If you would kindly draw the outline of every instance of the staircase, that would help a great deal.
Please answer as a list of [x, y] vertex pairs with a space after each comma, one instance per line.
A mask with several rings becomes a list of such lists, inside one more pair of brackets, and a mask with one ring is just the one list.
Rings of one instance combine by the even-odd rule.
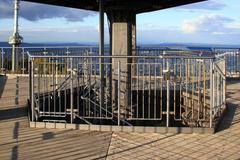
[[[92, 73], [90, 72], [94, 72], [94, 71], [91, 66], [92, 64], [92, 60], [86, 59], [84, 59], [82, 65], [79, 67], [78, 72], [84, 74], [82, 75], [82, 79], [81, 81], [83, 82], [84, 88], [82, 91], [81, 96], [82, 94], [81, 99], [87, 102], [88, 104], [89, 102], [93, 105], [90, 106], [95, 106], [90, 108], [92, 110], [89, 112], [95, 113], [96, 111], [99, 116], [100, 112], [102, 114], [105, 116], [108, 114], [113, 114], [108, 112], [110, 111], [106, 110], [106, 108], [102, 107], [101, 106], [100, 101], [101, 103], [100, 96], [101, 98], [100, 92], [101, 86], [100, 79], [94, 80], [92, 80]], [[109, 106], [110, 98], [106, 93], [108, 93], [108, 91], [106, 87], [104, 87], [105, 89], [105, 91], [102, 104], [104, 106]], [[97, 70], [97, 68], [94, 69]]]
[[[205, 107], [203, 103], [204, 100], [202, 94], [203, 93], [196, 93], [192, 94], [191, 92], [189, 93], [183, 92], [182, 97], [183, 95], [184, 102], [182, 106], [184, 110], [184, 111], [182, 114], [183, 124], [192, 127], [209, 127], [210, 111], [210, 97], [208, 96], [206, 96], [205, 103]], [[200, 100], [200, 102], [198, 105], [198, 101]], [[199, 94], [201, 95], [199, 98]], [[201, 111], [200, 109], [201, 107]]]

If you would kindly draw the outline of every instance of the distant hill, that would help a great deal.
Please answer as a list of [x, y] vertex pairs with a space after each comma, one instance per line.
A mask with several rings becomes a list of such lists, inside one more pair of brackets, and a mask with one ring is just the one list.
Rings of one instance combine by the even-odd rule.
[[[42, 44], [35, 43], [37, 44], [33, 43], [24, 43], [20, 46], [24, 47], [29, 46], [27, 47], [36, 46], [45, 46]], [[10, 46], [8, 42], [0, 42], [0, 47], [11, 47], [11, 44]]]
[[[211, 50], [214, 48], [230, 48], [228, 49], [235, 48], [240, 48], [240, 45], [228, 45], [214, 44], [210, 44], [192, 43], [162, 43], [158, 44], [139, 44], [138, 47], [152, 48], [156, 48], [156, 49], [160, 48], [161, 49], [165, 48], [172, 49], [191, 50]], [[23, 47], [36, 47], [53, 46], [98, 46], [98, 44], [96, 43], [24, 43], [20, 46]], [[6, 42], [0, 42], [0, 47], [12, 47]], [[107, 48], [108, 46], [108, 44], [104, 44], [106, 45]]]
[[0, 47], [10, 47], [10, 45], [6, 42], [0, 42]]
[[217, 44], [212, 44], [196, 43], [162, 43], [158, 44], [143, 44], [139, 46], [154, 46], [152, 47], [157, 46], [172, 47], [200, 47], [215, 48], [240, 48], [240, 44], [238, 45], [233, 45]]

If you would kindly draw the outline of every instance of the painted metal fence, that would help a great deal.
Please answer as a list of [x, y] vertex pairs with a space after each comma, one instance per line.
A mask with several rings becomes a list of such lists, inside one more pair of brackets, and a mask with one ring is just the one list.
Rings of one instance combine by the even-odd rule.
[[112, 125], [127, 126], [167, 126], [214, 127], [216, 122], [225, 106], [226, 81], [225, 62], [224, 58], [212, 56], [197, 56], [199, 55], [186, 56], [177, 52], [173, 53], [162, 52], [160, 56], [147, 56], [143, 55], [133, 56], [100, 56], [92, 55], [87, 53], [83, 55], [39, 55], [34, 52], [29, 54], [29, 67], [31, 110], [31, 121], [49, 121], [70, 123]]

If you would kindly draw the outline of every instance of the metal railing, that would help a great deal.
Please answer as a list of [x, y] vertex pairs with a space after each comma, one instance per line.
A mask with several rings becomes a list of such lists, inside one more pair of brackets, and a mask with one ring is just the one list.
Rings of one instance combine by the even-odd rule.
[[[4, 48], [0, 48], [0, 60], [1, 74], [13, 73], [11, 72], [12, 64], [12, 48], [8, 47], [2, 47]], [[28, 72], [28, 59], [27, 52], [23, 49], [25, 48], [16, 48], [17, 55], [16, 58], [16, 72], [14, 73], [23, 74], [27, 74]]]
[[[98, 55], [98, 47], [96, 46], [47, 46], [45, 47], [18, 47], [17, 49], [16, 64], [16, 71], [13, 73], [22, 74], [28, 74], [28, 57], [27, 52], [31, 52], [31, 54], [40, 55], [66, 55], [79, 56], [83, 55], [87, 53], [93, 55]], [[226, 76], [230, 78], [239, 78], [240, 76], [240, 62], [239, 49], [226, 49], [222, 48], [218, 49], [217, 48], [213, 50], [216, 52], [197, 51], [191, 52], [191, 56], [194, 52], [195, 55], [208, 56], [212, 56], [212, 54], [218, 53], [215, 55], [224, 55], [224, 56], [226, 60]], [[3, 74], [12, 73], [11, 70], [11, 65], [12, 57], [11, 59], [12, 52], [12, 48], [10, 47], [1, 47], [0, 50], [0, 66], [1, 70], [0, 73]], [[168, 49], [166, 48], [139, 47], [133, 52], [137, 55], [146, 56], [158, 56], [162, 55], [163, 51], [163, 49]], [[190, 51], [182, 51], [181, 55], [182, 54], [188, 55]], [[105, 48], [105, 51], [106, 55], [109, 55], [109, 48]], [[174, 55], [174, 53], [176, 51], [172, 51]], [[170, 48], [169, 51], [171, 51]]]
[[[94, 46], [69, 46], [71, 47], [65, 46], [48, 46], [46, 47], [17, 47], [16, 50], [16, 70], [13, 74], [28, 74], [28, 56], [27, 52], [34, 52], [35, 55], [82, 55], [87, 52], [90, 53], [98, 53], [98, 47]], [[12, 74], [11, 67], [12, 67], [12, 47], [1, 47], [0, 50], [0, 65], [1, 69], [0, 73], [3, 74]], [[105, 49], [106, 51], [109, 49]]]
[[214, 49], [216, 53], [216, 56], [223, 57], [225, 58], [226, 64], [226, 77], [229, 78], [240, 78], [240, 49], [238, 48], [221, 48], [217, 49], [218, 48]]
[[239, 55], [240, 53], [237, 51], [234, 52], [234, 51], [230, 52], [227, 52], [225, 53], [226, 57], [226, 66], [227, 74], [226, 76], [230, 78], [240, 78], [240, 55]]
[[71, 123], [104, 124], [112, 125], [153, 126], [166, 126], [213, 127], [221, 114], [226, 102], [225, 97], [225, 81], [225, 62], [224, 58], [212, 56], [199, 56], [199, 54], [186, 55], [181, 52], [162, 52], [157, 56], [148, 56], [144, 55], [132, 56], [99, 56], [86, 52], [82, 55], [41, 55], [34, 52], [29, 54], [30, 94], [32, 115], [31, 121], [63, 121]]

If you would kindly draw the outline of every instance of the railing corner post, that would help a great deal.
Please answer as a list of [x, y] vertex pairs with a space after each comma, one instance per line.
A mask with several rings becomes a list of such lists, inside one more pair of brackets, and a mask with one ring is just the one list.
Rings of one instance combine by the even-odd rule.
[[29, 68], [30, 66], [29, 73], [29, 83], [30, 81], [29, 85], [31, 86], [29, 86], [30, 92], [31, 108], [31, 121], [34, 121], [34, 115], [35, 117], [34, 112], [34, 62], [32, 58], [30, 58], [29, 61]]

